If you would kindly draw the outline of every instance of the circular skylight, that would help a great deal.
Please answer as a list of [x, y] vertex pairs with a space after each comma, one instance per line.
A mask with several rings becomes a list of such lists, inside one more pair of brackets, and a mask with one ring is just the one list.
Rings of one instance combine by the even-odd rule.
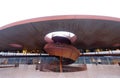
[[76, 35], [70, 32], [64, 31], [55, 31], [57, 32], [52, 32], [47, 34], [44, 39], [45, 39], [46, 42], [53, 42], [52, 37], [55, 37], [56, 36], [68, 38], [71, 42], [74, 42], [76, 39]]

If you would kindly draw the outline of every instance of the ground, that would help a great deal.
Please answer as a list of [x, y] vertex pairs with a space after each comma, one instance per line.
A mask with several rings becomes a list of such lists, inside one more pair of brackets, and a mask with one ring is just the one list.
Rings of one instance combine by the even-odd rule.
[[35, 70], [35, 65], [19, 65], [19, 67], [4, 68], [0, 68], [0, 78], [120, 78], [120, 66], [118, 65], [99, 65], [89, 64], [88, 66], [87, 64], [87, 69], [86, 71], [72, 72], [58, 73], [60, 72], [42, 72], [38, 70]]

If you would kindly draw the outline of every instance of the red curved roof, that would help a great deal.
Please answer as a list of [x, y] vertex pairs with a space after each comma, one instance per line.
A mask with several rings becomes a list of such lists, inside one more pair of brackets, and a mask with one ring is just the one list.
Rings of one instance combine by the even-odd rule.
[[[73, 44], [77, 47], [82, 48], [108, 48], [120, 47], [120, 34], [119, 36], [120, 28], [120, 19], [118, 18], [101, 16], [81, 15], [65, 15], [61, 16], [54, 16], [35, 18], [26, 20], [13, 23], [7, 25], [0, 28], [0, 50], [17, 50], [25, 48], [28, 49], [42, 49], [45, 43], [44, 38], [45, 35], [51, 32], [58, 31], [67, 31], [76, 34], [77, 38], [78, 38], [76, 42]], [[15, 44], [21, 46], [23, 47], [17, 47], [11, 46], [11, 44]]]

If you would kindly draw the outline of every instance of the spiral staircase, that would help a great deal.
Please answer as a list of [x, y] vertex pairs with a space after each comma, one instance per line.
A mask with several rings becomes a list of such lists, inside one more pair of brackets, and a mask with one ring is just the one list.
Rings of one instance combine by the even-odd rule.
[[45, 63], [43, 62], [45, 61], [41, 62], [41, 64], [36, 68], [39, 69], [42, 71], [48, 71], [63, 72], [68, 72], [75, 71], [86, 70], [86, 65], [71, 66], [72, 62], [73, 63], [79, 58], [80, 54], [79, 50], [72, 45], [73, 42], [70, 40], [70, 38], [62, 36], [52, 36], [51, 38], [52, 42], [48, 42], [44, 47], [44, 49], [48, 54], [56, 57], [57, 59], [57, 61], [51, 60], [51, 62], [49, 63]]

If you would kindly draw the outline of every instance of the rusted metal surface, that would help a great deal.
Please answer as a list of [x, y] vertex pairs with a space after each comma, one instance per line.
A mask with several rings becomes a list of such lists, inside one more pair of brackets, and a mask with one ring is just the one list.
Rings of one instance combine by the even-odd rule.
[[80, 51], [76, 49], [76, 48], [71, 45], [63, 44], [58, 44], [60, 45], [52, 43], [49, 43], [47, 44], [46, 45], [44, 48], [49, 55], [53, 55], [62, 57], [71, 59], [75, 61], [80, 55]]

